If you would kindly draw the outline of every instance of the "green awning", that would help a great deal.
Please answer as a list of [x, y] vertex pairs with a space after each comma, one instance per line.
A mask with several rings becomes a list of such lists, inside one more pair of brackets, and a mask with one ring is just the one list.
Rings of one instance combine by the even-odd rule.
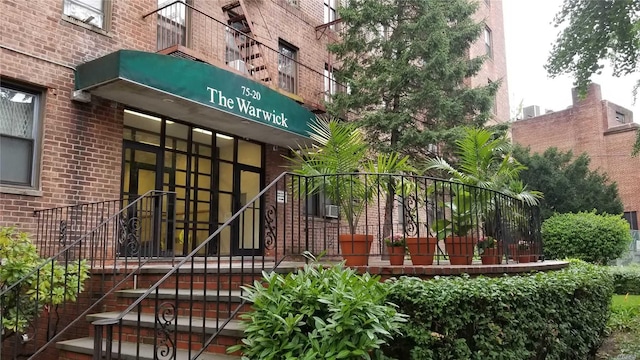
[[272, 144], [289, 146], [308, 141], [309, 122], [316, 117], [313, 113], [288, 97], [262, 84], [227, 70], [204, 63], [160, 54], [129, 50], [121, 50], [77, 66], [75, 82], [76, 89], [88, 91], [97, 96], [116, 101], [135, 108], [174, 118]]

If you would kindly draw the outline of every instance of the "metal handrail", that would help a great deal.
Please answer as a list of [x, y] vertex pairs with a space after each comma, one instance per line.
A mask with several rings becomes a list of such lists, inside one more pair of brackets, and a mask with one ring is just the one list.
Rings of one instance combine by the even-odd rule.
[[169, 192], [153, 190], [150, 190], [123, 208], [117, 213], [111, 216], [102, 222], [97, 226], [91, 230], [86, 233], [82, 236], [65, 247], [56, 254], [50, 257], [42, 264], [34, 269], [26, 275], [11, 285], [0, 291], [0, 296], [5, 294], [17, 286], [26, 279], [32, 276], [36, 273], [43, 269], [48, 264], [56, 258], [62, 255], [73, 247], [77, 245], [87, 238], [91, 234], [110, 221], [118, 216], [123, 212], [133, 206], [139, 201], [144, 198], [150, 193], [169, 194], [175, 192]]
[[222, 231], [240, 216], [252, 203], [256, 201], [283, 178], [290, 173], [286, 172], [283, 172], [267, 186], [260, 191], [254, 198], [250, 200], [240, 209], [225, 222], [205, 240], [187, 255], [168, 272], [152, 286], [134, 301], [128, 308], [123, 311], [116, 317], [109, 319], [98, 320], [92, 323], [95, 325], [113, 325], [119, 322], [153, 292], [167, 279], [178, 271], [180, 267], [189, 261], [213, 239], [217, 237]]

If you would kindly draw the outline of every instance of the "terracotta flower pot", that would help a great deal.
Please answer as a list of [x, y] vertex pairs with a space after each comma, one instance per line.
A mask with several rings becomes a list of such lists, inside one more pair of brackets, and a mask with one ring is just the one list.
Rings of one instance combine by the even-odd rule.
[[355, 234], [342, 234], [338, 236], [341, 249], [341, 253], [346, 262], [345, 263], [346, 266], [367, 266], [369, 257], [370, 249], [373, 242], [373, 235]]
[[450, 236], [445, 239], [445, 248], [449, 257], [450, 265], [471, 265], [473, 258], [476, 239], [471, 236]]
[[389, 255], [389, 260], [391, 265], [398, 266], [404, 265], [405, 248], [401, 246], [387, 246], [387, 251]]
[[516, 260], [520, 263], [537, 262], [539, 256], [531, 253], [536, 252], [532, 249], [520, 249], [517, 244], [510, 244], [509, 247], [510, 257]]
[[413, 265], [432, 265], [434, 256], [436, 251], [437, 239], [432, 237], [406, 237], [406, 242], [409, 252], [411, 256], [411, 260]]
[[494, 265], [501, 264], [502, 258], [502, 252], [500, 248], [486, 248], [481, 255], [481, 260], [483, 265]]

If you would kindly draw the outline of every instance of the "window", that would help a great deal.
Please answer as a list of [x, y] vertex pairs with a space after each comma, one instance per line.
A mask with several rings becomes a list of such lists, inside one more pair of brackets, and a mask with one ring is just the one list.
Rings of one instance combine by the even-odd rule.
[[296, 84], [297, 70], [297, 49], [284, 41], [280, 41], [279, 46], [278, 73], [279, 77], [278, 83], [280, 88], [291, 93], [296, 93], [297, 83]]
[[492, 35], [492, 31], [487, 27], [485, 27], [484, 34], [484, 38], [486, 50], [486, 54], [489, 58], [493, 58], [493, 50]]
[[344, 87], [335, 80], [335, 75], [338, 70], [329, 65], [325, 63], [324, 78], [324, 85], [325, 101], [330, 102], [333, 95], [337, 93], [345, 91]]
[[330, 200], [324, 193], [321, 192], [308, 196], [306, 200], [306, 214], [310, 216], [324, 217], [331, 218], [337, 218], [339, 214], [337, 206], [333, 204]]
[[638, 230], [638, 221], [637, 212], [635, 211], [630, 211], [628, 212], [624, 212], [624, 218], [629, 222], [631, 230]]
[[624, 114], [620, 112], [616, 111], [615, 116], [617, 121], [620, 123], [624, 124], [626, 122], [625, 118], [625, 114]]
[[293, 6], [299, 6], [299, 0], [287, 0], [288, 3]]
[[92, 25], [102, 29], [106, 29], [105, 23], [105, 6], [106, 0], [64, 0], [64, 4], [63, 13], [66, 15], [79, 20], [84, 23]]
[[[324, 0], [324, 24], [334, 21], [338, 18], [337, 7], [338, 9], [339, 0]], [[330, 28], [335, 31], [335, 25], [331, 25]]]
[[38, 158], [39, 127], [40, 97], [38, 93], [3, 83], [0, 87], [0, 185], [11, 185], [35, 188], [38, 185], [36, 181], [39, 167]]

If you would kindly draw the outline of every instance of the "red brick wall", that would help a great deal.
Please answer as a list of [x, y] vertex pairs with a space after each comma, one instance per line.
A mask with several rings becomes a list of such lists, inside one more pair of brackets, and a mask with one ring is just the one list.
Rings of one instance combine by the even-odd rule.
[[640, 171], [640, 157], [632, 158], [631, 153], [636, 134], [637, 124], [620, 124], [615, 121], [615, 111], [625, 112], [627, 121], [632, 121], [632, 115], [630, 111], [602, 99], [599, 85], [593, 85], [589, 90], [587, 97], [581, 101], [575, 98], [573, 106], [564, 110], [514, 122], [512, 128], [512, 134], [514, 142], [531, 147], [532, 152], [543, 152], [550, 147], [556, 147], [562, 151], [572, 150], [575, 156], [585, 152], [591, 157], [590, 169], [597, 169], [608, 174], [609, 178], [618, 184], [618, 190], [624, 205], [624, 211], [640, 211], [640, 184], [638, 175]]
[[[496, 96], [496, 114], [494, 118], [494, 122], [507, 122], [510, 118], [509, 95], [508, 89], [506, 56], [503, 19], [502, 0], [490, 0], [489, 5], [483, 0], [478, 0], [478, 11], [475, 16], [476, 21], [485, 21], [486, 25], [491, 29], [493, 41], [493, 58], [487, 59], [479, 73], [474, 78], [470, 79], [470, 86], [485, 86], [490, 79], [492, 82], [501, 81], [501, 85]], [[471, 57], [485, 56], [486, 52], [483, 29], [480, 39], [471, 46], [470, 53]]]

